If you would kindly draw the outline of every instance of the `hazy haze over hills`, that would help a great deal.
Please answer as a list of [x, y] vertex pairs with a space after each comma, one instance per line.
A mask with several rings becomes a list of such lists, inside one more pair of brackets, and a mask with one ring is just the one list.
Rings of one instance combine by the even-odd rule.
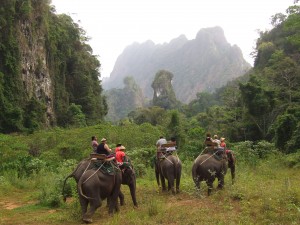
[[223, 29], [219, 27], [201, 29], [197, 34], [195, 39], [189, 40], [183, 34], [167, 43], [157, 45], [150, 40], [141, 44], [135, 43], [125, 48], [123, 52], [118, 58], [110, 77], [103, 80], [103, 85], [104, 89], [119, 88], [123, 87], [123, 77], [132, 76], [144, 92], [145, 97], [152, 98], [153, 92], [151, 85], [155, 75], [158, 70], [167, 70], [174, 74], [173, 85], [177, 98], [181, 101], [187, 103], [196, 97], [196, 93], [206, 91], [211, 92], [227, 83], [227, 81], [231, 80], [244, 74], [251, 66], [244, 59], [241, 51], [239, 47], [235, 45], [231, 46], [225, 38]]

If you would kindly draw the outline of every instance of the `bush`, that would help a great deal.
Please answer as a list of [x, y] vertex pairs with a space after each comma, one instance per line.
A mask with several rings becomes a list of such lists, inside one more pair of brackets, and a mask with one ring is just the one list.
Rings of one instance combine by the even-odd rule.
[[245, 162], [253, 166], [257, 165], [258, 161], [258, 157], [259, 158], [257, 153], [254, 149], [253, 151], [253, 142], [251, 141], [246, 141], [244, 142], [240, 142], [236, 143], [233, 145], [233, 149], [235, 153], [237, 160], [240, 161]]
[[300, 166], [300, 151], [297, 151], [299, 152], [289, 154], [284, 157], [283, 156], [282, 163], [285, 165], [291, 168], [299, 168]]
[[259, 158], [264, 159], [271, 155], [273, 155], [279, 153], [279, 152], [276, 148], [274, 143], [270, 143], [266, 141], [261, 141], [254, 145], [253, 144], [253, 149], [259, 157]]

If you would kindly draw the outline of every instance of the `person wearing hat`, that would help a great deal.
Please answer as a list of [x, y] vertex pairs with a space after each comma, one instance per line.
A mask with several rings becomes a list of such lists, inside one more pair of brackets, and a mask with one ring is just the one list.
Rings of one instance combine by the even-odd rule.
[[105, 138], [103, 138], [102, 137], [101, 142], [98, 146], [96, 152], [96, 153], [101, 154], [109, 155], [113, 153], [112, 152], [108, 145], [107, 144], [107, 139]]
[[120, 144], [117, 144], [115, 149], [115, 153], [119, 151], [120, 151], [120, 147], [123, 145], [119, 143]]
[[211, 140], [215, 143], [217, 143], [217, 146], [214, 147], [215, 151], [216, 150], [220, 148], [220, 143], [221, 143], [219, 139], [218, 140], [218, 135], [215, 134], [213, 137], [213, 140]]
[[119, 165], [122, 165], [124, 161], [124, 157], [126, 156], [125, 151], [125, 150], [126, 149], [123, 145], [119, 147], [119, 151], [116, 152], [116, 160]]
[[220, 142], [220, 147], [224, 149], [225, 151], [226, 149], [226, 145], [224, 136], [223, 138], [222, 136], [220, 140], [221, 144]]

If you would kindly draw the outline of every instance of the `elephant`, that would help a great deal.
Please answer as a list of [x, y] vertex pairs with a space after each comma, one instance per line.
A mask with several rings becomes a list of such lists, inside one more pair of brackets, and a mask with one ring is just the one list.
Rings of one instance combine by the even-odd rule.
[[[218, 180], [218, 188], [221, 188], [220, 189], [224, 187], [224, 179], [227, 172], [228, 166], [228, 161], [227, 154], [222, 154], [221, 158], [218, 157], [220, 156], [216, 156], [214, 152], [212, 151], [211, 151], [204, 154], [200, 154], [195, 160], [192, 169], [192, 176], [195, 183], [197, 189], [200, 190], [200, 182], [205, 180], [208, 187], [208, 195], [210, 195], [213, 188], [213, 183], [216, 177]], [[230, 156], [232, 161], [231, 162], [230, 166], [232, 177], [232, 181], [234, 180], [235, 170], [235, 157], [233, 161], [233, 152], [231, 152]]]
[[[168, 183], [168, 191], [172, 189], [172, 194], [175, 194], [180, 192], [180, 182], [182, 165], [180, 160], [177, 155], [175, 156], [171, 154], [167, 153], [161, 158], [156, 160], [155, 165], [155, 171], [157, 183], [160, 188], [160, 185], [159, 176], [161, 181], [162, 186], [162, 190], [165, 191], [166, 190], [165, 179], [167, 179]], [[175, 190], [174, 183], [176, 179], [176, 193]]]
[[[101, 170], [96, 168], [87, 170], [80, 178], [78, 184], [78, 192], [82, 213], [82, 220], [87, 223], [92, 223], [92, 217], [98, 207], [99, 208], [102, 204], [102, 200], [107, 199], [109, 203], [109, 211], [108, 209], [109, 214], [113, 214], [114, 210], [119, 212], [118, 198], [122, 181], [122, 176], [121, 172], [119, 168], [114, 167], [114, 174], [105, 173]], [[89, 209], [87, 208], [89, 204]]]
[[[67, 176], [64, 181], [62, 193], [64, 198], [64, 201], [66, 201], [66, 196], [64, 192], [65, 186], [68, 179], [72, 177], [75, 179], [75, 180], [77, 184], [79, 180], [82, 175], [88, 170], [94, 168], [93, 160], [90, 157], [79, 162], [77, 166], [72, 173]], [[135, 207], [139, 207], [136, 198], [136, 176], [133, 167], [129, 167], [122, 171], [122, 184], [130, 186], [129, 187], [133, 203]], [[121, 207], [125, 204], [124, 198], [124, 194], [120, 191], [119, 196]], [[126, 161], [130, 161], [128, 157], [127, 156]]]

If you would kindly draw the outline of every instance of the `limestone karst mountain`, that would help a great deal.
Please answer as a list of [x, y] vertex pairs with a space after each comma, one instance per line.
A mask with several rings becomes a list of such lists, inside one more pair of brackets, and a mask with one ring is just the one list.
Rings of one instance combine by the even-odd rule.
[[103, 87], [107, 90], [113, 88], [122, 88], [124, 77], [132, 76], [144, 92], [145, 97], [152, 98], [154, 90], [150, 87], [158, 70], [166, 70], [174, 74], [173, 85], [177, 99], [185, 103], [189, 102], [195, 98], [197, 93], [204, 91], [212, 92], [216, 89], [224, 85], [229, 81], [244, 74], [251, 68], [250, 64], [246, 62], [239, 47], [235, 45], [231, 46], [225, 38], [223, 29], [219, 27], [201, 29], [197, 34], [195, 39], [188, 40], [183, 34], [167, 43], [161, 44], [156, 44], [149, 40], [143, 43], [134, 43], [126, 48], [118, 58], [112, 71], [110, 77], [103, 80]]

